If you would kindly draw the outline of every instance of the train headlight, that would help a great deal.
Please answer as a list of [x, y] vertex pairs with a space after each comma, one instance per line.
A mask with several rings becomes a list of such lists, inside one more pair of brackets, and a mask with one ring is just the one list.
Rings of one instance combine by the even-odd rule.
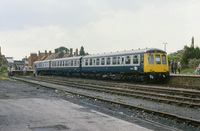
[[166, 71], [166, 68], [164, 68], [164, 71]]
[[153, 75], [149, 75], [150, 79], [154, 79], [154, 76]]
[[163, 75], [163, 78], [165, 78], [165, 75]]
[[152, 72], [153, 70], [151, 67], [150, 71]]

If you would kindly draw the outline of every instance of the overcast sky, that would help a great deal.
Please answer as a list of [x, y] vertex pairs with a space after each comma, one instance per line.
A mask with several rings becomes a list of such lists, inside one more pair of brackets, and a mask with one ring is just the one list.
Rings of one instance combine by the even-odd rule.
[[164, 42], [168, 43], [167, 46], [167, 53], [171, 53], [181, 49], [186, 45], [190, 46], [192, 36], [194, 36], [195, 42], [195, 46], [200, 46], [200, 0], [0, 0], [0, 45], [2, 49], [2, 54], [6, 55], [6, 57], [12, 57], [16, 60], [22, 59], [23, 57], [28, 56], [32, 53], [37, 53], [39, 49], [42, 52], [50, 50], [54, 52], [54, 49], [63, 46], [74, 49], [84, 46], [86, 52], [92, 54], [127, 50], [150, 47], [164, 49]]

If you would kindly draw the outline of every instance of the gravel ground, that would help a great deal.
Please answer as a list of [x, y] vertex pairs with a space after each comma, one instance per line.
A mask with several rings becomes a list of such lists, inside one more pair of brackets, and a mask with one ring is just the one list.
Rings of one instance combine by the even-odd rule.
[[[156, 109], [154, 110], [164, 111], [169, 113], [173, 112], [173, 114], [175, 114], [192, 118], [200, 120], [199, 109], [199, 108], [196, 109], [184, 107], [179, 107], [179, 106], [161, 103], [154, 102], [138, 99], [122, 96], [108, 94], [106, 93], [101, 93], [92, 91], [88, 91], [74, 88], [58, 85], [46, 83], [44, 82], [39, 82], [40, 84], [44, 84], [49, 86], [63, 88], [61, 89], [66, 89], [72, 91], [76, 91], [81, 92], [87, 94], [92, 94], [102, 98], [106, 98], [112, 100], [118, 101], [122, 101], [129, 104], [140, 106], [147, 108]], [[79, 99], [81, 100], [77, 100], [85, 103], [91, 103], [91, 105], [97, 105], [102, 107], [103, 108], [111, 110], [119, 113], [120, 114], [125, 114], [129, 116], [138, 118], [150, 121], [154, 121], [160, 123], [162, 123], [168, 126], [169, 126], [183, 130], [199, 130], [199, 129], [190, 125], [186, 125], [166, 118], [160, 118], [159, 116], [155, 116], [151, 114], [148, 114], [144, 112], [127, 109], [121, 107], [117, 105], [113, 105], [106, 103], [104, 103], [87, 98], [85, 99], [75, 96], [71, 95], [73, 96], [73, 98]], [[122, 119], [126, 119], [128, 118], [124, 118]], [[69, 93], [68, 96], [70, 96]]]

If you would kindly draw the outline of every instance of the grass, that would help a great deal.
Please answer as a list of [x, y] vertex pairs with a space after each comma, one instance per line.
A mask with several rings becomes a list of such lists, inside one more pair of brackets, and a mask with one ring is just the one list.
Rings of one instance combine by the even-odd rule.
[[10, 80], [10, 78], [8, 76], [6, 71], [1, 71], [0, 74], [0, 79], [5, 80]]
[[10, 78], [9, 77], [1, 76], [0, 75], [0, 79], [3, 80], [10, 80]]
[[182, 71], [181, 69], [181, 74], [193, 74], [195, 70], [193, 69], [183, 69]]

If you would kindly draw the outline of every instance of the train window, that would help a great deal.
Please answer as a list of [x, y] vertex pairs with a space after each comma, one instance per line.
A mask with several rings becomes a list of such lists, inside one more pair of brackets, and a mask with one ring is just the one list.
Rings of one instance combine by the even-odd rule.
[[125, 60], [126, 64], [130, 64], [130, 59], [131, 61], [130, 56], [126, 56], [126, 62]]
[[96, 61], [97, 60], [93, 59], [93, 65], [96, 65]]
[[96, 61], [96, 65], [99, 65], [99, 58], [97, 58]]
[[143, 65], [144, 61], [144, 56], [141, 56], [141, 62]]
[[107, 65], [110, 65], [110, 60], [111, 60], [109, 56], [107, 59]]
[[121, 60], [121, 64], [124, 65], [124, 57], [122, 57]]
[[120, 63], [120, 57], [117, 57], [116, 60], [116, 64], [119, 65]]
[[167, 64], [166, 57], [166, 55], [162, 55], [162, 64]]
[[161, 64], [161, 62], [160, 55], [156, 54], [158, 55], [155, 55], [156, 63], [157, 64]]
[[74, 61], [74, 66], [77, 66], [77, 61]]
[[85, 60], [85, 65], [88, 66], [88, 59]]
[[154, 55], [150, 54], [149, 53], [148, 58], [149, 64], [154, 64]]
[[73, 61], [71, 61], [71, 66], [73, 66]]
[[105, 65], [105, 58], [101, 58], [101, 65]]
[[113, 57], [112, 62], [113, 65], [116, 65], [117, 63], [117, 57]]
[[77, 66], [79, 66], [79, 64], [80, 64], [78, 60], [77, 61]]
[[133, 64], [138, 64], [139, 62], [139, 60], [138, 55], [133, 55]]
[[89, 59], [89, 62], [91, 66], [92, 64], [92, 59]]

